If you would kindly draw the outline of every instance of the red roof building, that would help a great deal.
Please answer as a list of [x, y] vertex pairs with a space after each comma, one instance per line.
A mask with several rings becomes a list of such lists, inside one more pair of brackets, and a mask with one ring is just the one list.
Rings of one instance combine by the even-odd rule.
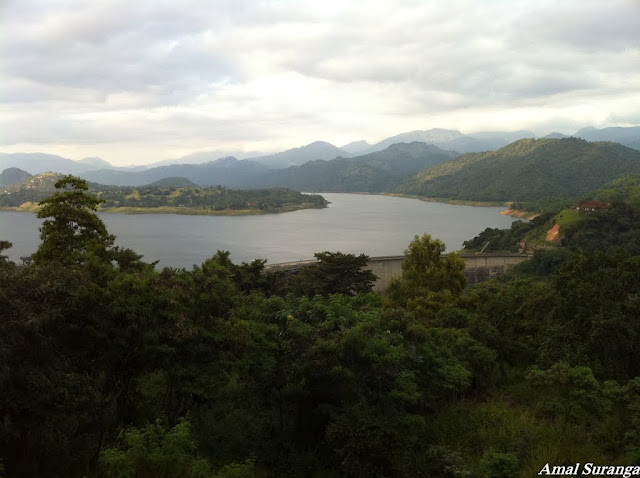
[[591, 201], [587, 201], [580, 204], [576, 207], [577, 210], [588, 211], [604, 210], [608, 210], [610, 207], [608, 203], [602, 202]]

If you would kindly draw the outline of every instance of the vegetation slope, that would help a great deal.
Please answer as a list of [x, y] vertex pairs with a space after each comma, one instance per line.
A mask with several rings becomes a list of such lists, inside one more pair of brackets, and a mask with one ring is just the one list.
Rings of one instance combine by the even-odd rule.
[[[107, 186], [89, 182], [89, 189], [103, 202], [98, 209], [104, 212], [137, 213], [215, 214], [258, 214], [284, 212], [308, 208], [325, 208], [328, 203], [322, 196], [306, 194], [283, 188], [243, 190], [233, 190], [222, 187], [196, 187], [186, 178], [167, 178], [167, 180], [143, 187], [129, 187]], [[22, 183], [3, 188], [0, 192], [0, 208], [24, 211], [37, 211], [39, 202], [55, 192], [55, 183], [63, 177], [53, 173], [45, 173], [28, 178]]]
[[0, 174], [0, 187], [4, 186], [8, 186], [20, 183], [32, 176], [32, 175], [18, 168], [11, 167], [4, 170]]
[[534, 201], [550, 198], [567, 198], [578, 197], [595, 189], [614, 179], [626, 174], [640, 173], [640, 151], [614, 143], [592, 143], [575, 138], [558, 139], [522, 139], [496, 151], [464, 154], [459, 157], [424, 170], [396, 188], [396, 192], [429, 197], [478, 201]]
[[[486, 245], [485, 252], [496, 252], [500, 251], [515, 252], [524, 248], [530, 252], [535, 250], [583, 249], [604, 251], [621, 248], [635, 255], [640, 255], [640, 174], [621, 177], [588, 194], [573, 202], [570, 207], [558, 207], [554, 210], [548, 210], [528, 222], [517, 221], [512, 224], [510, 229], [502, 230], [495, 228], [488, 228], [474, 238], [464, 243], [464, 250], [476, 253]], [[593, 201], [599, 203], [606, 207], [591, 210], [577, 210], [582, 201]]]
[[272, 172], [265, 180], [266, 185], [288, 187], [305, 191], [346, 192], [385, 192], [392, 191], [396, 185], [415, 173], [433, 165], [441, 163], [457, 156], [454, 152], [441, 150], [435, 146], [419, 142], [393, 144], [384, 150], [348, 159], [340, 158], [327, 161], [312, 161], [302, 165]]

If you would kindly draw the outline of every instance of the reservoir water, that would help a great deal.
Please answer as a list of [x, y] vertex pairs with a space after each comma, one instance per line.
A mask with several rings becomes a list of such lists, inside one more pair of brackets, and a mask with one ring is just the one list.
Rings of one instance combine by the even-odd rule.
[[[370, 256], [401, 255], [414, 236], [426, 233], [443, 241], [450, 252], [461, 248], [463, 241], [470, 239], [488, 227], [508, 228], [515, 218], [497, 214], [504, 208], [460, 206], [387, 196], [330, 193], [321, 193], [331, 203], [327, 209], [310, 209], [287, 213], [256, 216], [200, 216], [147, 214], [143, 215], [100, 214], [109, 231], [117, 236], [116, 244], [130, 248], [143, 255], [146, 261], [160, 260], [159, 266], [191, 268], [193, 264], [200, 264], [219, 250], [229, 250], [234, 262], [250, 261], [255, 258], [267, 259], [269, 263], [287, 262], [313, 258], [313, 253], [324, 251], [351, 253], [364, 253]], [[40, 221], [34, 214], [0, 211], [0, 240], [8, 240], [14, 244], [13, 248], [5, 252], [13, 262], [18, 262], [20, 256], [32, 254], [38, 247]]]

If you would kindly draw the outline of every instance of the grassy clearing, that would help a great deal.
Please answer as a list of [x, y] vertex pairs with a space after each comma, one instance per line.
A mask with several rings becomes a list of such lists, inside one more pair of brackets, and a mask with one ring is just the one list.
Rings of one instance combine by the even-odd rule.
[[559, 213], [556, 217], [556, 223], [560, 225], [560, 228], [566, 230], [566, 229], [574, 227], [580, 223], [585, 220], [585, 215], [579, 211], [572, 209], [565, 209]]

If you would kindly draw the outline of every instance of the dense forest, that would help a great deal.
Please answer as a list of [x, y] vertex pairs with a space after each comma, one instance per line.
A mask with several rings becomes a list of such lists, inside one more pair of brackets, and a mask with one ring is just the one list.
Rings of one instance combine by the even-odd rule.
[[[456, 254], [444, 255], [444, 244], [426, 234], [408, 241], [402, 276], [392, 281], [385, 296], [370, 293], [374, 277], [363, 268], [368, 257], [325, 252], [317, 254], [318, 262], [293, 275], [267, 274], [262, 260], [236, 265], [223, 250], [193, 269], [157, 269], [132, 250], [119, 248], [95, 212], [100, 201], [82, 180], [66, 177], [42, 206], [41, 242], [32, 265], [21, 268], [0, 257], [0, 477], [17, 477], [489, 477], [535, 476], [547, 463], [560, 466], [581, 464], [618, 465], [640, 474], [640, 249], [631, 247], [640, 227], [640, 206], [622, 194], [613, 208], [584, 214], [561, 244], [536, 250], [533, 258], [497, 280], [465, 288], [462, 259]], [[553, 216], [503, 232], [505, 248], [553, 220]]]
[[[530, 251], [537, 249], [547, 249], [551, 246], [561, 246], [566, 249], [581, 250], [607, 250], [621, 248], [635, 255], [640, 254], [640, 175], [629, 175], [617, 179], [608, 183], [601, 188], [573, 201], [538, 201], [512, 204], [514, 208], [532, 211], [539, 210], [545, 211], [528, 222], [517, 221], [512, 224], [510, 229], [487, 228], [477, 236], [463, 244], [464, 250], [468, 252], [496, 252], [500, 251], [517, 252], [522, 249]], [[606, 207], [592, 211], [580, 211], [576, 209], [583, 201], [600, 203]]]
[[[321, 195], [305, 194], [285, 188], [234, 190], [219, 186], [215, 187], [197, 187], [184, 178], [167, 178], [150, 185], [139, 187], [107, 186], [89, 182], [89, 189], [103, 202], [99, 205], [100, 211], [129, 213], [144, 212], [165, 212], [183, 214], [222, 214], [239, 213], [254, 214], [283, 212], [307, 208], [325, 208], [328, 203]], [[0, 208], [14, 208], [26, 210], [37, 210], [37, 204], [55, 191], [55, 183], [64, 176], [52, 173], [44, 173], [30, 178], [21, 183], [6, 187], [0, 191]]]
[[465, 154], [422, 171], [396, 188], [396, 192], [436, 198], [456, 199], [476, 201], [544, 201], [548, 202], [580, 197], [625, 174], [640, 173], [640, 151], [614, 143], [592, 143], [576, 138], [558, 139], [522, 139], [495, 151]]

